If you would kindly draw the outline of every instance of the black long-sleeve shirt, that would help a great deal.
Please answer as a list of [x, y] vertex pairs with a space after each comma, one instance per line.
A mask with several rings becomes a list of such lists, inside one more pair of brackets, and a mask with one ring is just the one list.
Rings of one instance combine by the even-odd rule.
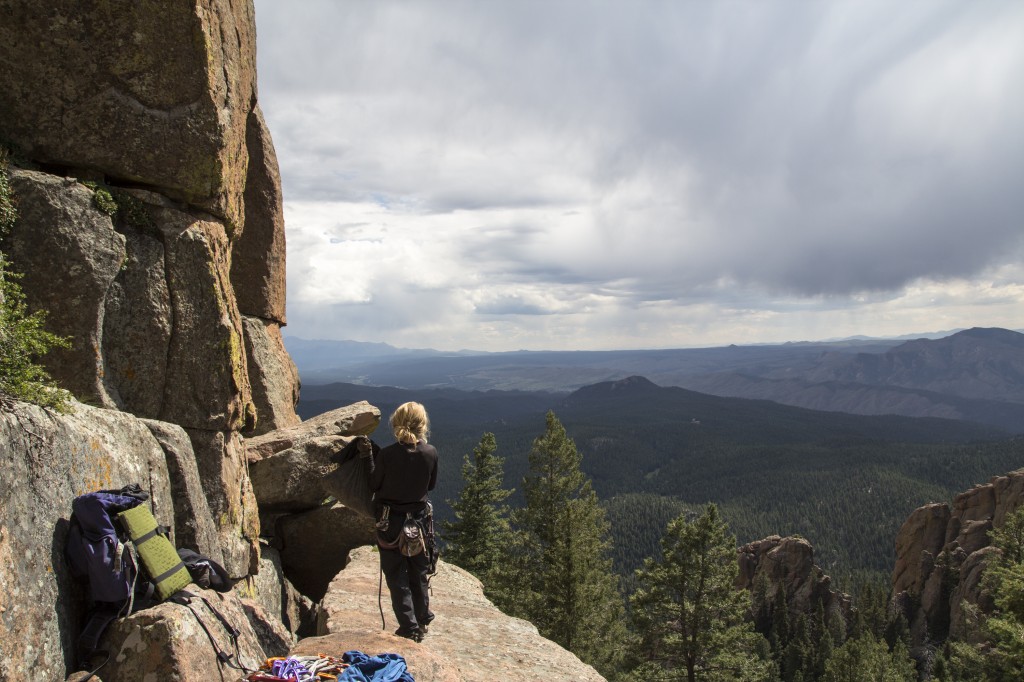
[[438, 456], [435, 448], [423, 441], [414, 446], [402, 443], [395, 443], [380, 450], [375, 457], [370, 486], [375, 494], [375, 500], [378, 505], [386, 504], [395, 512], [419, 512], [425, 507], [428, 492], [434, 489], [437, 480]]

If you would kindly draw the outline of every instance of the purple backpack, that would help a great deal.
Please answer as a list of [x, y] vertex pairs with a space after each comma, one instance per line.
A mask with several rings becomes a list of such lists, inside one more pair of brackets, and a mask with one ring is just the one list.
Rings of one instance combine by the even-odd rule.
[[78, 662], [84, 662], [98, 652], [98, 642], [104, 631], [112, 620], [143, 608], [151, 602], [153, 584], [139, 576], [139, 569], [115, 520], [118, 513], [137, 506], [150, 497], [137, 483], [117, 490], [103, 490], [76, 497], [72, 503], [72, 513], [65, 551], [65, 556], [73, 576], [88, 584], [89, 610], [85, 627], [78, 641]]

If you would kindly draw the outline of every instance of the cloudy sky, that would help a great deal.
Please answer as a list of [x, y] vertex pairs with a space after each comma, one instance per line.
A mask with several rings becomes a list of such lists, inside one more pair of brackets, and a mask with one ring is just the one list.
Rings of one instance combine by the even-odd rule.
[[975, 326], [1024, 327], [1024, 3], [1014, 0], [788, 1], [620, 0], [256, 0], [260, 101], [274, 138], [283, 178], [288, 246], [288, 335], [457, 350], [666, 348], [919, 333]]

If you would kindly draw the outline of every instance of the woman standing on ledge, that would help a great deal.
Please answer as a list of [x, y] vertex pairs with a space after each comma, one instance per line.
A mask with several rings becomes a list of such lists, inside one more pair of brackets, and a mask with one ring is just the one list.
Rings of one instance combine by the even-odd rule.
[[434, 616], [429, 607], [428, 582], [430, 560], [427, 551], [407, 558], [394, 546], [408, 513], [422, 524], [430, 513], [427, 493], [436, 487], [438, 456], [435, 448], [427, 443], [429, 420], [424, 406], [415, 402], [407, 402], [396, 409], [389, 421], [397, 442], [380, 450], [375, 459], [371, 482], [375, 496], [380, 562], [391, 596], [392, 605], [399, 627], [395, 634], [420, 642]]

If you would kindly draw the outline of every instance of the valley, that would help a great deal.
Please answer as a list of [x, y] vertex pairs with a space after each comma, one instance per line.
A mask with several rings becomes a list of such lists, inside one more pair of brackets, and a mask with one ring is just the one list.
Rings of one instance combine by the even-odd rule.
[[[466, 391], [455, 389], [405, 389], [341, 383], [304, 386], [298, 412], [305, 418], [363, 399], [380, 408], [385, 419], [400, 403], [413, 399], [426, 405], [432, 418], [432, 441], [442, 454], [442, 473], [434, 498], [440, 518], [446, 518], [461, 486], [460, 464], [485, 431], [495, 433], [499, 455], [505, 458], [505, 487], [519, 488], [532, 441], [543, 432], [545, 412], [554, 410], [583, 455], [583, 467], [606, 506], [612, 527], [616, 570], [625, 577], [655, 550], [666, 522], [685, 509], [716, 501], [741, 544], [775, 534], [802, 535], [815, 546], [820, 564], [843, 582], [884, 577], [892, 569], [895, 533], [911, 511], [925, 503], [948, 500], [955, 493], [1024, 464], [1024, 440], [996, 427], [948, 419], [856, 415], [809, 410], [765, 401], [713, 396], [675, 387], [661, 387], [640, 376], [586, 386], [570, 394], [523, 391]], [[385, 425], [373, 437], [383, 444], [391, 441]]]

